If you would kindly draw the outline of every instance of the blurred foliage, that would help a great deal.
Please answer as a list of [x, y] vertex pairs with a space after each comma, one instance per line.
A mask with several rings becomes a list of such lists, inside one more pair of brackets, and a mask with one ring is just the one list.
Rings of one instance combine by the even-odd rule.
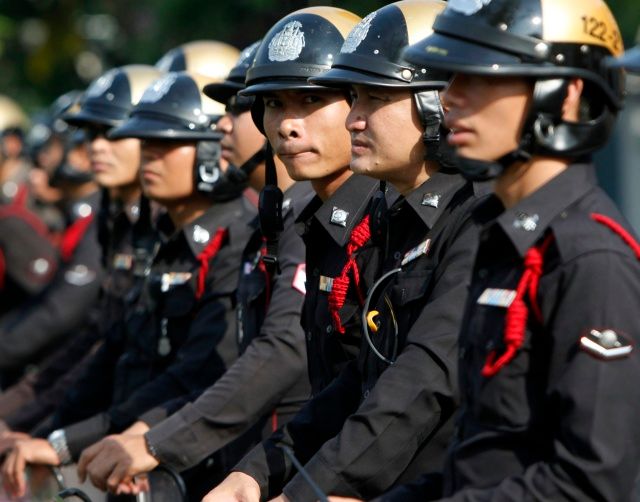
[[[73, 88], [84, 88], [92, 77], [110, 67], [130, 63], [153, 63], [168, 50], [184, 42], [199, 39], [215, 39], [228, 42], [242, 48], [262, 36], [273, 23], [291, 11], [311, 5], [332, 5], [350, 10], [362, 16], [390, 2], [378, 0], [215, 0], [24, 0], [0, 0], [0, 92], [12, 96], [29, 111], [46, 105], [59, 95]], [[633, 43], [640, 20], [639, 0], [611, 0], [609, 4], [620, 23], [623, 36], [628, 45]]]

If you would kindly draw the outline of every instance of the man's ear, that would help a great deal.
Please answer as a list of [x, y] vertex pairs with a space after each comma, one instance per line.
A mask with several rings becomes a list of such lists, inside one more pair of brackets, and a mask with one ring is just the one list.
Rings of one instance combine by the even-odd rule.
[[571, 79], [567, 88], [567, 94], [562, 107], [562, 117], [564, 121], [571, 122], [578, 122], [580, 115], [580, 104], [581, 98], [584, 88], [584, 81], [578, 78], [576, 79]]

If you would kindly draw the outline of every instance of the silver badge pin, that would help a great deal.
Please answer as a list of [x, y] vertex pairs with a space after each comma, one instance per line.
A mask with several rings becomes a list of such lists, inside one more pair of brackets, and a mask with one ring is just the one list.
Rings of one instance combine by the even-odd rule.
[[305, 46], [305, 38], [304, 33], [301, 29], [303, 25], [298, 21], [291, 21], [285, 25], [283, 29], [270, 41], [268, 48], [268, 57], [270, 61], [279, 62], [292, 61], [297, 59]]
[[348, 214], [350, 213], [337, 207], [333, 207], [330, 223], [344, 227], [348, 226], [347, 225]]
[[50, 265], [48, 261], [44, 258], [38, 258], [32, 262], [31, 267], [34, 273], [38, 275], [43, 275], [47, 273], [50, 269]]
[[350, 32], [344, 42], [340, 52], [343, 53], [353, 53], [366, 37], [370, 28], [371, 24], [378, 12], [374, 11], [361, 20], [359, 24]]
[[516, 297], [516, 291], [514, 290], [493, 288], [488, 288], [483, 291], [483, 293], [478, 297], [477, 304], [482, 305], [498, 307], [508, 308]]
[[208, 242], [210, 238], [210, 234], [208, 230], [196, 224], [193, 229], [193, 240], [198, 243], [203, 244]]
[[284, 199], [282, 203], [282, 212], [284, 213], [289, 210], [289, 209], [291, 205], [291, 198], [286, 198], [288, 199]]
[[441, 199], [441, 194], [433, 193], [425, 193], [422, 200], [421, 205], [426, 206], [430, 206], [436, 208], [438, 207], [440, 199]]
[[539, 217], [537, 214], [529, 215], [525, 213], [520, 213], [517, 218], [513, 223], [513, 226], [516, 228], [522, 229], [528, 232], [532, 232], [536, 230]]
[[87, 89], [86, 94], [87, 97], [98, 97], [103, 95], [106, 90], [110, 88], [113, 82], [115, 76], [118, 70], [111, 70], [100, 77]]
[[588, 333], [580, 338], [580, 347], [585, 351], [601, 359], [615, 359], [627, 356], [633, 351], [633, 345], [622, 335], [612, 329], [591, 329]]
[[79, 264], [72, 268], [66, 271], [64, 275], [66, 282], [72, 285], [77, 286], [83, 286], [91, 283], [96, 277], [96, 273], [84, 265]]
[[188, 282], [193, 275], [189, 272], [171, 272], [167, 273], [163, 273], [161, 277], [161, 292], [167, 292], [171, 287], [184, 284]]

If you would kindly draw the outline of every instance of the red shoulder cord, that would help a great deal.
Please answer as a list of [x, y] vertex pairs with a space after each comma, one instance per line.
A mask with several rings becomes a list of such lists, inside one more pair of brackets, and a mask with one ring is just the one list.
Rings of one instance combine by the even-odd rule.
[[195, 293], [196, 300], [200, 300], [205, 292], [205, 280], [210, 268], [210, 262], [217, 254], [225, 242], [228, 236], [228, 229], [224, 228], [218, 228], [213, 238], [209, 242], [205, 248], [196, 258], [200, 262], [200, 266], [198, 274], [196, 294]]
[[[258, 268], [265, 277], [265, 310], [267, 309], [270, 303], [271, 297], [271, 275], [268, 270], [266, 265], [262, 259], [258, 259]], [[265, 256], [267, 253], [266, 237], [262, 237], [262, 244], [260, 250], [260, 257]]]
[[60, 244], [60, 250], [62, 259], [66, 262], [71, 259], [75, 250], [85, 234], [89, 226], [93, 219], [93, 214], [89, 215], [78, 219], [71, 224], [63, 233]]
[[527, 322], [529, 312], [524, 295], [528, 295], [532, 310], [537, 319], [541, 322], [542, 316], [537, 301], [537, 292], [539, 280], [543, 270], [545, 253], [553, 240], [553, 235], [549, 234], [540, 245], [531, 247], [527, 252], [524, 259], [525, 270], [518, 284], [515, 297], [507, 310], [505, 322], [505, 329], [503, 339], [506, 347], [504, 353], [498, 357], [495, 350], [491, 351], [488, 356], [482, 371], [483, 377], [492, 377], [513, 359], [517, 351], [522, 345], [524, 341]]
[[345, 302], [350, 283], [349, 272], [353, 274], [354, 283], [360, 304], [364, 303], [363, 295], [360, 289], [360, 278], [358, 266], [356, 262], [354, 254], [358, 250], [370, 239], [371, 235], [369, 224], [369, 215], [366, 215], [357, 226], [353, 230], [346, 248], [347, 256], [347, 261], [342, 270], [341, 275], [333, 280], [331, 292], [328, 299], [329, 307], [329, 311], [333, 321], [334, 327], [339, 333], [344, 334], [345, 330], [341, 323], [339, 312]]
[[[540, 322], [542, 317], [537, 301], [537, 289], [544, 262], [544, 255], [553, 237], [549, 235], [541, 245], [529, 249], [525, 257], [525, 271], [517, 287], [515, 299], [507, 310], [504, 339], [506, 346], [506, 351], [495, 361], [496, 354], [493, 350], [488, 356], [481, 374], [486, 377], [494, 376], [500, 369], [511, 361], [524, 341], [528, 312], [526, 304], [523, 299], [524, 294], [528, 291], [531, 307]], [[633, 251], [636, 256], [640, 261], [640, 244], [621, 225], [611, 218], [597, 213], [592, 213], [591, 217], [594, 221], [607, 227], [620, 237]]]

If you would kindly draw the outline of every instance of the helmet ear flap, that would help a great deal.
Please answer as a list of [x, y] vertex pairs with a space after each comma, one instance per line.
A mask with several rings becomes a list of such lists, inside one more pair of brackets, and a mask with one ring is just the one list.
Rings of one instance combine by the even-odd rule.
[[436, 160], [440, 165], [441, 169], [453, 168], [455, 166], [454, 153], [453, 149], [449, 147], [446, 141], [447, 130], [444, 126], [444, 112], [439, 95], [439, 91], [435, 90], [414, 92], [414, 100], [416, 104], [419, 116], [424, 130], [422, 138], [426, 148], [426, 153], [425, 158], [428, 160]]
[[265, 136], [264, 119], [264, 113], [265, 109], [263, 100], [262, 100], [261, 96], [256, 96], [251, 107], [251, 115], [254, 123], [257, 129]]
[[198, 191], [205, 193], [209, 193], [213, 192], [217, 184], [222, 177], [222, 173], [220, 167], [220, 155], [221, 151], [219, 142], [215, 141], [198, 141], [196, 148], [196, 156], [194, 168], [194, 174], [195, 186]]

